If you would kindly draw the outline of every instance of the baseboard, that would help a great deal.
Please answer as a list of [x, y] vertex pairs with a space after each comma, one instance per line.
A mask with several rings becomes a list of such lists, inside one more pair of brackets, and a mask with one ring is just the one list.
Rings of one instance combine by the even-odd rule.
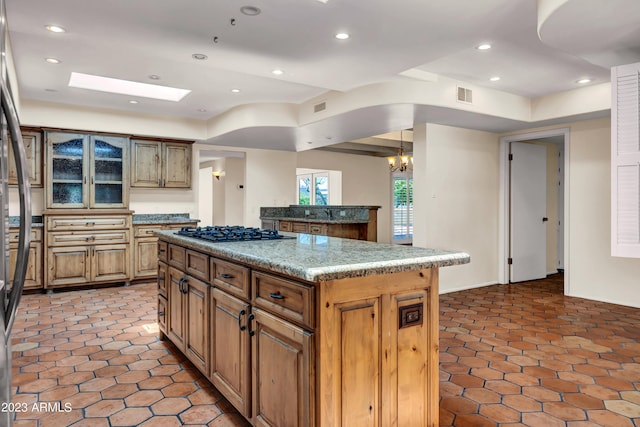
[[444, 292], [441, 288], [439, 294], [444, 294], [462, 291], [466, 290], [473, 289], [490, 286], [500, 284], [496, 281], [491, 281], [493, 282], [488, 282], [479, 284], [467, 285], [452, 289], [448, 289]]

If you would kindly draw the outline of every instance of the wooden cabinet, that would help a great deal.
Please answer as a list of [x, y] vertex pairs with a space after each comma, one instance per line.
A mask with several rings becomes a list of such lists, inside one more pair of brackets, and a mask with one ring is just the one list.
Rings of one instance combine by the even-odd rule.
[[186, 226], [194, 227], [198, 224], [195, 222], [175, 223], [147, 224], [135, 225], [133, 227], [134, 240], [133, 251], [133, 279], [148, 279], [156, 276], [158, 265], [158, 239], [154, 233], [155, 231], [166, 230], [177, 230]]
[[190, 143], [169, 142], [134, 139], [132, 143], [131, 170], [131, 187], [167, 188], [191, 188], [191, 160], [192, 148]]
[[168, 315], [169, 315], [168, 306], [168, 266], [164, 261], [159, 261], [158, 264], [157, 278], [158, 290], [158, 303], [157, 312], [158, 316], [159, 336], [161, 340], [165, 339], [167, 331]]
[[95, 283], [126, 282], [130, 280], [131, 261], [130, 250], [130, 230], [131, 214], [97, 213], [86, 210], [82, 216], [76, 212], [59, 210], [61, 211], [45, 211], [45, 236], [46, 240], [45, 281], [44, 288], [54, 288]]
[[[39, 131], [22, 130], [22, 134], [29, 172], [30, 183], [32, 187], [43, 187], [42, 162], [42, 133]], [[9, 143], [8, 148], [9, 157], [8, 162], [8, 181], [9, 185], [18, 185], [16, 165], [12, 145]]]
[[[167, 300], [169, 312], [166, 328], [168, 336], [174, 343], [203, 373], [207, 374], [209, 366], [209, 285], [187, 273], [182, 269], [178, 269], [175, 265], [195, 265], [193, 264], [184, 264], [185, 261], [199, 259], [197, 252], [177, 247], [173, 254], [182, 254], [178, 257], [169, 256], [169, 264], [167, 282]], [[203, 270], [195, 272], [199, 275], [208, 277], [208, 256], [198, 254], [205, 257], [204, 263], [200, 262], [196, 265], [202, 266]]]
[[[31, 233], [31, 238], [27, 268], [24, 285], [24, 290], [35, 289], [40, 289], [43, 287], [42, 274], [42, 266], [43, 262], [42, 255], [42, 228], [32, 228]], [[9, 232], [9, 255], [10, 277], [13, 278], [15, 271], [15, 267], [17, 259], [19, 232], [17, 228], [11, 228]]]
[[[315, 427], [315, 397], [313, 393], [314, 383], [313, 334], [289, 323], [260, 309], [254, 309], [252, 313], [254, 317], [250, 333], [252, 337], [252, 359], [253, 425], [263, 427], [285, 426], [298, 427]], [[365, 425], [356, 423], [343, 425]]]
[[58, 132], [46, 132], [46, 160], [47, 167], [45, 193], [47, 208], [123, 208], [128, 207], [129, 139], [125, 137]]
[[167, 292], [169, 312], [167, 327], [167, 334], [170, 340], [184, 353], [185, 351], [186, 329], [186, 303], [185, 292], [183, 284], [184, 273], [173, 267], [169, 267], [168, 276], [168, 287]]
[[375, 241], [377, 240], [377, 223], [372, 224], [364, 223], [334, 223], [306, 222], [287, 220], [274, 221], [272, 220], [262, 220], [262, 228], [274, 228], [276, 222], [278, 231], [304, 233], [316, 235], [324, 235], [334, 237]]
[[250, 304], [214, 287], [211, 292], [211, 302], [210, 333], [211, 339], [210, 362], [211, 368], [208, 376], [212, 383], [243, 416], [251, 417], [251, 378], [250, 337], [247, 325], [250, 314]]

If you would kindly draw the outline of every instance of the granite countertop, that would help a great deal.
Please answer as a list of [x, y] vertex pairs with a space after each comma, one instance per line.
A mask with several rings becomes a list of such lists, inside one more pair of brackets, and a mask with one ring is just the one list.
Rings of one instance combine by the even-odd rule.
[[177, 223], [195, 222], [199, 222], [199, 219], [190, 218], [188, 213], [180, 213], [176, 214], [134, 214], [132, 217], [132, 223], [135, 225], [154, 224]]
[[181, 236], [172, 231], [159, 231], [154, 233], [167, 242], [180, 244], [188, 248], [237, 261], [311, 282], [390, 273], [470, 263], [470, 258], [468, 253], [380, 243], [307, 234], [281, 233], [291, 239], [233, 242], [212, 242], [190, 237]]
[[[43, 218], [42, 216], [32, 216], [32, 228], [40, 227], [44, 227]], [[19, 227], [20, 225], [20, 217], [18, 216], [10, 216], [9, 219], [9, 227]]]

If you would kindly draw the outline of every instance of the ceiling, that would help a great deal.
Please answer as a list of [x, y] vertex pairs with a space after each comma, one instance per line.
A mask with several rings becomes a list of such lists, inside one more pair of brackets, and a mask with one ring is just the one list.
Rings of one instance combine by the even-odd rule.
[[[85, 0], [6, 0], [10, 37], [21, 99], [62, 103], [86, 107], [96, 107], [184, 119], [211, 120], [238, 106], [266, 103], [299, 104], [329, 92], [348, 92], [366, 85], [435, 74], [475, 85], [533, 98], [580, 87], [576, 80], [590, 78], [588, 85], [609, 82], [610, 66], [640, 61], [640, 0], [539, 0], [561, 6], [539, 23], [537, 0], [327, 0], [242, 0], [134, 0], [89, 1]], [[162, 101], [67, 87], [71, 71], [192, 90], [181, 102]], [[385, 127], [367, 127], [346, 115], [321, 126], [323, 135], [331, 135], [333, 128], [355, 127], [351, 135], [363, 137], [412, 126], [401, 119]], [[291, 149], [283, 140], [296, 138], [296, 132], [259, 128], [228, 138], [232, 145], [254, 138], [265, 139], [262, 148]], [[470, 127], [479, 121], [477, 115], [452, 111], [429, 112], [438, 122]], [[256, 17], [241, 13], [242, 5], [261, 9]], [[44, 28], [51, 23], [66, 28], [66, 33], [51, 33]], [[508, 125], [483, 121], [489, 130], [507, 129]], [[487, 42], [494, 46], [488, 51], [478, 51], [475, 46]], [[333, 36], [339, 32], [348, 32], [351, 38], [340, 41]], [[45, 63], [45, 58], [59, 58], [60, 64]], [[192, 54], [206, 55], [206, 60], [193, 59]], [[499, 82], [488, 81], [492, 76], [501, 76]], [[282, 75], [271, 74], [274, 69], [284, 70]]]

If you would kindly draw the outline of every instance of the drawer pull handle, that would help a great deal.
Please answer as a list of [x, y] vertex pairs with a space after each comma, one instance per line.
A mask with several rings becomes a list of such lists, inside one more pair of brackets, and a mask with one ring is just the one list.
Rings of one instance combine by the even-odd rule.
[[270, 297], [274, 299], [281, 300], [285, 299], [285, 296], [282, 295], [278, 292], [273, 292], [269, 294]]
[[90, 222], [86, 222], [86, 225], [89, 226], [94, 226], [95, 224], [96, 223], [92, 221]]
[[163, 317], [165, 313], [164, 311], [158, 311], [158, 315], [159, 317]]
[[[251, 327], [251, 322], [255, 319], [255, 315], [252, 313], [251, 313], [248, 318], [248, 323], [249, 327]], [[255, 330], [252, 330], [250, 329], [249, 334], [251, 337], [255, 335]]]
[[247, 326], [241, 324], [242, 318], [246, 313], [247, 312], [243, 309], [239, 312], [238, 317], [238, 323], [240, 330], [241, 331], [242, 331], [246, 330]]
[[165, 249], [159, 249], [158, 252], [160, 253], [164, 253], [165, 251]]
[[221, 277], [225, 279], [233, 279], [234, 277], [233, 275], [225, 273], [221, 273], [223, 274], [220, 274], [220, 278]]
[[165, 278], [164, 276], [158, 276], [157, 279], [160, 282], [164, 282]]

